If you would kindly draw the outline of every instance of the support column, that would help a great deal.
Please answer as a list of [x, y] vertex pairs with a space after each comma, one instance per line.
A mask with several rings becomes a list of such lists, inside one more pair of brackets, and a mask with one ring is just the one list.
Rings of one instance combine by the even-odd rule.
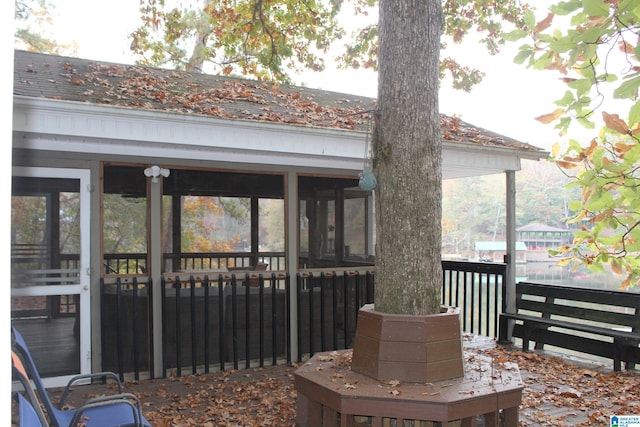
[[251, 206], [250, 210], [251, 214], [251, 258], [250, 265], [253, 270], [255, 270], [259, 260], [259, 197], [255, 196], [251, 196]]
[[298, 271], [299, 254], [298, 235], [299, 222], [298, 213], [299, 198], [298, 191], [298, 173], [290, 172], [285, 175], [286, 184], [285, 187], [285, 208], [286, 242], [285, 248], [286, 260], [286, 268], [291, 278], [291, 282], [289, 299], [292, 304], [288, 307], [290, 319], [289, 329], [291, 349], [290, 350], [293, 362], [298, 359], [298, 344], [297, 323], [298, 325], [297, 308], [296, 278]]
[[91, 297], [90, 307], [91, 307], [90, 329], [92, 354], [92, 372], [98, 372], [102, 371], [102, 348], [101, 307], [100, 302], [101, 298], [100, 283], [100, 279], [104, 274], [104, 262], [103, 258], [101, 237], [102, 233], [101, 209], [102, 193], [103, 195], [102, 181], [103, 175], [102, 162], [90, 162], [90, 182], [89, 187], [90, 197], [89, 206], [90, 218], [85, 219], [89, 221], [89, 231], [90, 235], [89, 248], [89, 258]]
[[[506, 171], [506, 258], [505, 262], [507, 263], [506, 280], [503, 285], [505, 288], [503, 305], [503, 309], [509, 312], [515, 312], [515, 285], [516, 263], [516, 171]], [[510, 327], [501, 333], [501, 338], [511, 340], [511, 329]], [[499, 326], [507, 328], [508, 321]]]
[[171, 243], [172, 252], [173, 256], [171, 260], [171, 271], [175, 272], [181, 269], [181, 257], [182, 253], [181, 238], [182, 210], [182, 196], [178, 194], [171, 195], [172, 206], [171, 211], [172, 218], [171, 219], [172, 226], [171, 235], [172, 240]]
[[149, 235], [147, 253], [148, 251], [150, 265], [149, 272], [149, 276], [153, 281], [153, 286], [152, 299], [151, 303], [153, 316], [153, 373], [154, 377], [158, 378], [163, 376], [162, 339], [163, 334], [162, 327], [162, 297], [161, 293], [162, 257], [162, 179], [160, 176], [157, 183], [153, 183], [149, 177], [146, 184], [149, 186], [148, 213], [148, 218], [149, 224], [148, 231]]

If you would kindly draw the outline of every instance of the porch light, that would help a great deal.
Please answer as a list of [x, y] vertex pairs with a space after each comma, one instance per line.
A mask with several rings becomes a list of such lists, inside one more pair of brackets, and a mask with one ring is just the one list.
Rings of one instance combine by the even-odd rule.
[[157, 165], [153, 165], [153, 166], [146, 168], [144, 171], [145, 176], [153, 178], [152, 179], [153, 184], [158, 182], [158, 177], [161, 176], [166, 178], [170, 175], [170, 171], [169, 169], [161, 168], [161, 167]]

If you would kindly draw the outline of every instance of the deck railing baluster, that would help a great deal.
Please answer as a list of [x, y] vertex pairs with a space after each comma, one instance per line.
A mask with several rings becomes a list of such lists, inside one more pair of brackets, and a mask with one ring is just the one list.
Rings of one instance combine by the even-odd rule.
[[[234, 274], [217, 273], [217, 281], [211, 281], [208, 274], [203, 274], [204, 279], [192, 274], [187, 277], [175, 275], [173, 280], [162, 278], [160, 287], [163, 313], [162, 321], [164, 330], [172, 333], [163, 335], [164, 372], [181, 376], [190, 365], [189, 373], [210, 372], [211, 368], [224, 370], [229, 361], [235, 370], [243, 360], [243, 367], [278, 363], [281, 357], [291, 362], [291, 304], [290, 286], [295, 286], [298, 324], [293, 326], [298, 334], [297, 361], [319, 352], [352, 347], [358, 311], [363, 304], [375, 302], [375, 270], [371, 268], [348, 268], [339, 272], [331, 269], [298, 271], [293, 284], [289, 275], [272, 271], [268, 274], [250, 272], [238, 277]], [[142, 278], [133, 276], [126, 284], [121, 277], [111, 278], [111, 286], [101, 280], [101, 307], [103, 311], [114, 310], [116, 315], [109, 317], [113, 323], [113, 342], [103, 341], [103, 351], [111, 351], [120, 375], [130, 371], [139, 380], [143, 365], [152, 372], [152, 312], [150, 279], [144, 278], [146, 285], [140, 285]], [[463, 329], [467, 332], [494, 336], [499, 332], [497, 318], [504, 304], [504, 279], [507, 267], [503, 264], [453, 262], [443, 261], [443, 303], [460, 307]], [[111, 309], [105, 305], [105, 292], [112, 292]], [[227, 262], [244, 262], [242, 258], [229, 257]], [[124, 362], [126, 354], [133, 355], [133, 361]], [[103, 326], [108, 327], [106, 318], [103, 314]], [[168, 319], [168, 307], [174, 312]], [[146, 286], [146, 293], [140, 292]]]

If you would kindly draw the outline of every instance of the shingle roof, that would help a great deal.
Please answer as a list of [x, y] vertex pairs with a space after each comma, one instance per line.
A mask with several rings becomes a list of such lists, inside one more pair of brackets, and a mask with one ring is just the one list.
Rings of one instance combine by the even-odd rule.
[[547, 232], [574, 232], [571, 230], [550, 226], [545, 224], [537, 223], [531, 223], [524, 226], [517, 228], [516, 231], [524, 231]]
[[[127, 65], [21, 51], [15, 51], [14, 76], [14, 94], [30, 97], [103, 104], [139, 109], [159, 110], [181, 114], [200, 114], [225, 119], [261, 121], [320, 127], [355, 130], [368, 130], [370, 112], [376, 108], [376, 100], [372, 98], [225, 76], [194, 73], [157, 68]], [[443, 140], [459, 143], [510, 148], [535, 153], [544, 153], [541, 149], [463, 122], [457, 118], [441, 115]]]

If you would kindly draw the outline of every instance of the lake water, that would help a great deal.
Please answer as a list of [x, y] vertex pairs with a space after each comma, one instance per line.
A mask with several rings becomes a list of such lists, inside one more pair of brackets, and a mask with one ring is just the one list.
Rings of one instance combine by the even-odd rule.
[[[516, 264], [516, 281], [525, 281], [555, 284], [560, 284], [571, 286], [599, 289], [618, 290], [625, 277], [622, 275], [617, 275], [611, 272], [605, 273], [595, 273], [580, 265], [576, 271], [573, 266], [559, 266], [554, 262], [531, 262], [523, 264]], [[640, 293], [640, 287], [634, 287], [631, 291]]]

